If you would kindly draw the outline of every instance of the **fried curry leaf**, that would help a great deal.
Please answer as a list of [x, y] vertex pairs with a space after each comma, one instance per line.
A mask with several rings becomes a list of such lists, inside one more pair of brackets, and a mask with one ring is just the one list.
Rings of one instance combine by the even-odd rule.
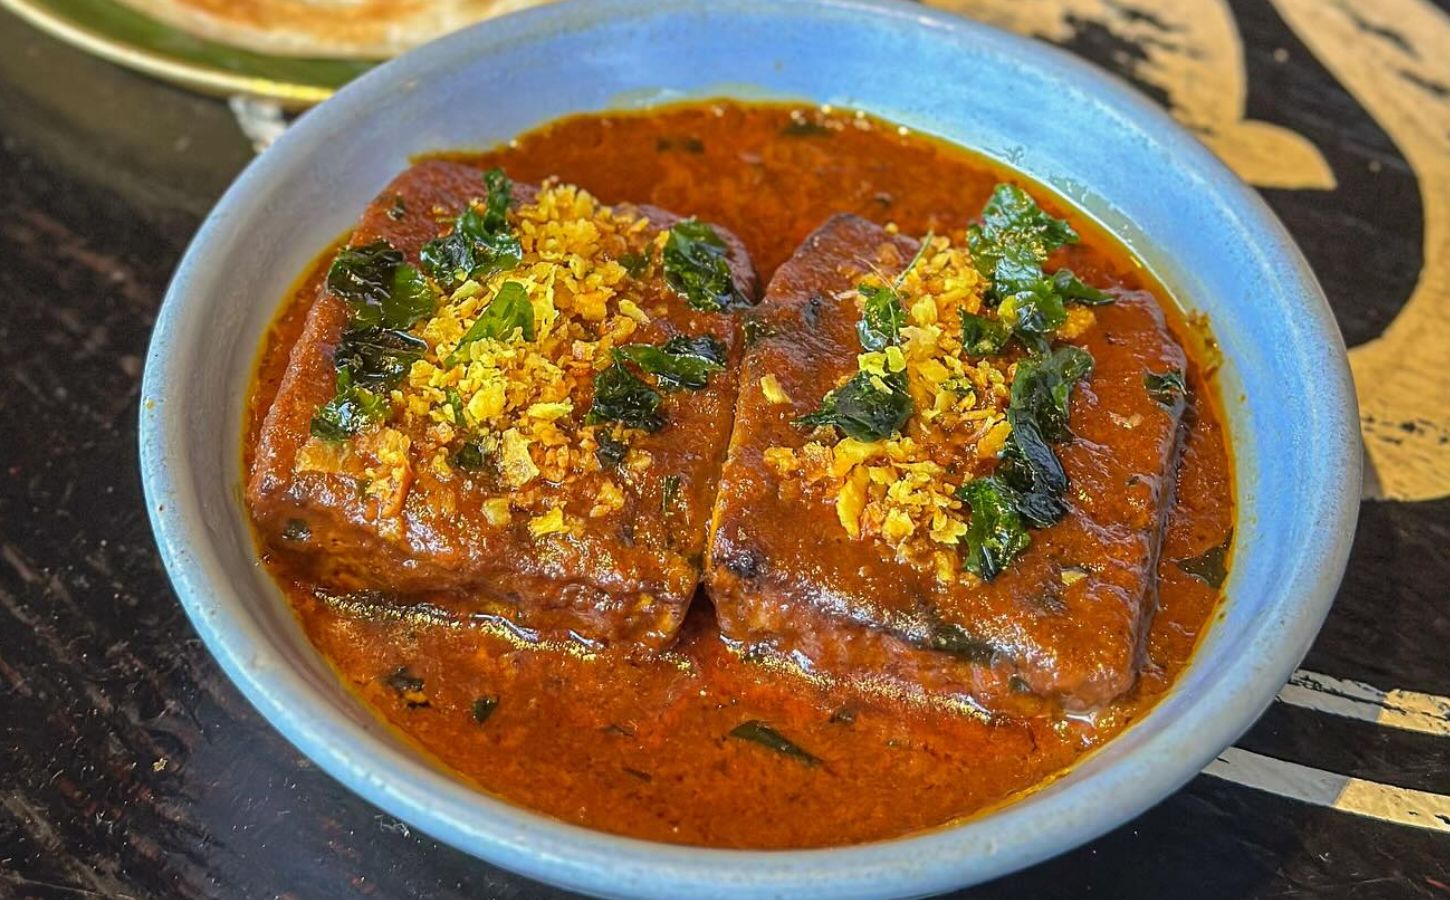
[[914, 410], [914, 404], [908, 392], [904, 372], [893, 373], [884, 377], [859, 370], [845, 383], [828, 393], [817, 410], [796, 420], [796, 425], [804, 427], [834, 426], [850, 437], [866, 442], [880, 440], [900, 432]]
[[651, 260], [651, 251], [648, 247], [642, 252], [627, 252], [618, 257], [617, 260], [631, 278], [639, 278], [647, 269]]
[[857, 325], [858, 334], [862, 347], [869, 351], [878, 351], [899, 342], [899, 333], [906, 320], [906, 313], [895, 290], [891, 286], [860, 284], [857, 289], [865, 300], [863, 313]]
[[1065, 324], [1067, 317], [1063, 299], [1049, 289], [1046, 282], [1039, 282], [1030, 289], [1017, 291], [1005, 299], [999, 306], [999, 315], [1003, 321], [1009, 323], [1013, 331], [1020, 336], [1044, 336]]
[[959, 488], [957, 496], [971, 507], [967, 533], [962, 540], [965, 545], [964, 566], [969, 571], [986, 581], [994, 579], [1030, 545], [1030, 537], [1018, 509], [1018, 493], [997, 475], [970, 480]]
[[1077, 242], [1078, 235], [1068, 222], [1054, 217], [1042, 210], [1027, 192], [1014, 185], [1004, 183], [996, 186], [990, 199], [983, 209], [981, 229], [990, 237], [995, 238], [1010, 234], [1031, 239], [1041, 248], [1044, 255], [1064, 245]]
[[464, 442], [454, 454], [451, 461], [454, 466], [465, 471], [477, 471], [482, 470], [487, 462], [488, 452], [481, 440], [474, 438]]
[[619, 347], [614, 352], [616, 360], [632, 362], [648, 373], [656, 376], [660, 386], [669, 389], [702, 389], [707, 385], [709, 372], [724, 369], [725, 349], [720, 341], [709, 334], [693, 338], [682, 336], [671, 338], [662, 346], [635, 344]]
[[471, 714], [475, 723], [482, 725], [493, 715], [499, 704], [500, 698], [496, 696], [481, 696], [476, 698], [471, 706]]
[[385, 685], [398, 694], [409, 708], [427, 707], [431, 704], [424, 691], [424, 680], [413, 675], [404, 665], [383, 679]]
[[1227, 560], [1232, 543], [1233, 533], [1231, 529], [1221, 542], [1198, 556], [1181, 560], [1175, 560], [1175, 564], [1183, 571], [1191, 576], [1200, 580], [1215, 590], [1221, 588], [1228, 575]]
[[405, 262], [403, 254], [385, 241], [380, 240], [361, 246], [344, 248], [339, 251], [330, 265], [326, 279], [327, 289], [348, 303], [352, 320], [359, 325], [365, 326], [381, 324], [381, 306], [392, 290], [395, 270]]
[[1144, 382], [1150, 396], [1158, 403], [1171, 409], [1183, 401], [1187, 389], [1184, 373], [1179, 370], [1173, 369], [1160, 374], [1151, 372], [1145, 373]]
[[779, 754], [793, 758], [808, 766], [815, 766], [821, 763], [820, 759], [786, 738], [766, 723], [752, 719], [737, 726], [728, 733], [731, 738], [758, 744]]
[[599, 430], [596, 434], [596, 445], [595, 456], [602, 468], [611, 469], [618, 467], [627, 456], [629, 448], [627, 443], [611, 434], [606, 430]]
[[432, 314], [436, 304], [435, 293], [415, 267], [406, 263], [402, 253], [381, 240], [359, 247], [350, 247], [340, 250], [330, 266], [326, 280], [327, 288], [348, 304], [350, 325], [357, 328], [379, 327], [406, 329]]
[[420, 257], [426, 271], [437, 281], [446, 287], [470, 278], [480, 278], [516, 267], [522, 261], [522, 249], [517, 237], [508, 227], [507, 210], [511, 201], [512, 184], [500, 168], [486, 171], [483, 177], [488, 192], [481, 211], [470, 204], [457, 219], [453, 231], [424, 245]]
[[1063, 499], [1068, 485], [1068, 479], [1059, 459], [1045, 440], [1034, 417], [1016, 410], [1009, 410], [1007, 419], [1012, 429], [998, 469], [998, 476], [1016, 492], [1015, 503], [1018, 511], [1031, 526], [1041, 528], [1054, 524], [1066, 514], [1067, 506]]
[[586, 425], [612, 421], [651, 432], [657, 431], [664, 426], [664, 418], [659, 409], [662, 396], [616, 359], [608, 368], [596, 374], [594, 381], [594, 395], [591, 408], [586, 417]]
[[1078, 347], [1065, 346], [1045, 354], [1030, 357], [1020, 362], [1011, 389], [1010, 407], [1021, 415], [1030, 415], [1048, 440], [1054, 442], [1065, 440], [1072, 435], [1068, 428], [1071, 390], [1076, 382], [1091, 372], [1094, 363], [1091, 355]]
[[533, 308], [523, 285], [518, 282], [508, 281], [502, 284], [494, 297], [463, 336], [445, 361], [445, 366], [450, 368], [467, 358], [465, 348], [476, 341], [485, 339], [500, 340], [509, 340], [517, 333], [525, 340], [533, 340], [535, 333]]
[[1070, 269], [1062, 268], [1054, 272], [1050, 278], [1053, 291], [1066, 302], [1089, 306], [1104, 305], [1112, 303], [1114, 299], [1112, 295], [1087, 284], [1079, 279]]
[[997, 319], [970, 313], [963, 311], [961, 317], [963, 350], [972, 356], [995, 356], [1000, 355], [1011, 338], [1011, 333], [1007, 326]]
[[1112, 302], [1112, 296], [1083, 282], [1070, 269], [1060, 269], [1048, 277], [1042, 269], [1052, 251], [1064, 245], [1077, 242], [1079, 236], [1066, 221], [1051, 216], [1041, 209], [1026, 192], [1012, 185], [1000, 184], [983, 210], [982, 223], [968, 229], [968, 247], [978, 270], [990, 278], [991, 286], [986, 295], [989, 302], [998, 303], [1012, 297], [1016, 311], [1016, 330], [1041, 335], [1065, 322], [1065, 304], [1099, 305]]
[[753, 347], [762, 340], [773, 336], [777, 333], [774, 326], [755, 315], [746, 315], [742, 327], [744, 345], [747, 349]]
[[746, 301], [735, 284], [728, 262], [726, 244], [711, 226], [688, 218], [669, 228], [662, 259], [666, 284], [687, 302], [690, 308], [702, 311], [717, 311], [744, 305]]
[[383, 397], [355, 383], [351, 371], [345, 367], [338, 370], [334, 397], [315, 412], [310, 424], [310, 433], [321, 440], [330, 441], [342, 441], [385, 419], [389, 411], [386, 401]]
[[369, 388], [389, 388], [398, 384], [406, 375], [413, 362], [421, 358], [427, 350], [426, 342], [404, 331], [389, 328], [373, 327], [350, 330], [344, 333], [335, 352], [334, 361], [338, 369], [346, 368], [355, 382]]
[[484, 172], [483, 178], [487, 192], [481, 223], [482, 233], [497, 234], [506, 229], [508, 224], [506, 214], [512, 199], [512, 184], [501, 168], [494, 167]]

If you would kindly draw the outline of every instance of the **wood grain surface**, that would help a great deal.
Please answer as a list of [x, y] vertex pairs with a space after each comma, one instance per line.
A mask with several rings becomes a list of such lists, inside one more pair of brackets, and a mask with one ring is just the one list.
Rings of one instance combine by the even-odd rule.
[[[477, 862], [382, 814], [315, 769], [259, 718], [221, 674], [187, 624], [159, 565], [140, 493], [135, 435], [141, 360], [167, 277], [201, 218], [254, 151], [229, 108], [90, 59], [0, 16], [0, 897], [551, 897], [560, 893]], [[1301, 672], [1259, 723], [1204, 775], [1135, 821], [1076, 851], [962, 897], [1450, 897], [1450, 770], [1450, 384], [1450, 17], [1442, 0], [941, 0], [955, 9], [1055, 42], [1128, 79], [1183, 120], [1261, 192], [1305, 248], [1344, 330], [1362, 397], [1371, 480], [1341, 596]]]

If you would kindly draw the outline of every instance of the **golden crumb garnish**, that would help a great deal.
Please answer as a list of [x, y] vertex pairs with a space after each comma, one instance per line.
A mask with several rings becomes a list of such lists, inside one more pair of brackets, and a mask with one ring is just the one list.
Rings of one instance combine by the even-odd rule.
[[[889, 280], [873, 269], [852, 280], [863, 287], [854, 293], [859, 314], [865, 312], [867, 291], [886, 286], [894, 291], [904, 313], [895, 342], [858, 354], [856, 368], [874, 383], [905, 376], [914, 411], [901, 434], [868, 443], [819, 428], [801, 448], [771, 447], [764, 452], [764, 462], [788, 490], [833, 505], [840, 525], [853, 538], [878, 540], [946, 581], [965, 577], [954, 551], [967, 531], [970, 511], [956, 495], [962, 483], [993, 472], [1012, 432], [1006, 414], [1019, 351], [983, 355], [978, 346], [964, 347], [963, 318], [1008, 319], [1016, 313], [1010, 300], [991, 310], [984, 301], [988, 282], [977, 270], [967, 247], [945, 236], [928, 235], [902, 273]], [[1073, 306], [1058, 337], [1078, 336], [1095, 323], [1091, 309]], [[875, 256], [884, 265], [900, 257], [894, 245], [884, 245]], [[762, 393], [774, 403], [776, 385], [761, 379]]]
[[[509, 223], [523, 254], [513, 268], [474, 277], [442, 292], [435, 313], [409, 330], [427, 346], [386, 398], [393, 411], [390, 427], [340, 443], [310, 441], [299, 456], [299, 468], [349, 474], [366, 483], [365, 495], [376, 500], [379, 516], [400, 512], [415, 470], [442, 480], [472, 477], [474, 486], [495, 482], [501, 497], [483, 500], [482, 514], [491, 526], [506, 526], [514, 512], [542, 514], [529, 519], [531, 529], [546, 527], [564, 513], [542, 509], [554, 491], [582, 481], [584, 507], [595, 517], [612, 514], [625, 507], [623, 488], [606, 480], [596, 457], [596, 426], [585, 424], [595, 373], [611, 364], [613, 348], [638, 340], [636, 332], [652, 323], [652, 315], [667, 314], [617, 260], [645, 253], [665, 236], [637, 213], [605, 206], [583, 188], [547, 181], [531, 201], [509, 211]], [[507, 328], [480, 322], [508, 284]], [[462, 448], [486, 461], [487, 479], [455, 461]], [[631, 450], [624, 466], [636, 474], [650, 468], [650, 454]]]
[[760, 379], [760, 386], [762, 393], [768, 402], [778, 405], [789, 404], [791, 399], [784, 390], [774, 374], [767, 374]]

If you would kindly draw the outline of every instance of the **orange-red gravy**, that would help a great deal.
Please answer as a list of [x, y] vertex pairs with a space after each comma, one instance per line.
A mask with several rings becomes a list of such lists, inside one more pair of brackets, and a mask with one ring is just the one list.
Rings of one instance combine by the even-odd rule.
[[[420, 615], [387, 618], [324, 602], [274, 560], [268, 560], [312, 641], [376, 712], [473, 783], [512, 802], [593, 828], [660, 841], [734, 848], [794, 848], [862, 842], [938, 826], [1001, 802], [1048, 779], [1119, 732], [1151, 707], [1187, 661], [1218, 600], [1217, 592], [1173, 564], [1221, 543], [1233, 522], [1231, 470], [1221, 421], [1201, 364], [1190, 372], [1195, 406], [1160, 565], [1161, 595], [1142, 679], [1133, 694], [1100, 713], [1094, 723], [1068, 719], [983, 722], [956, 712], [909, 707], [802, 680], [739, 658], [721, 644], [707, 597], [697, 597], [676, 649], [661, 659], [634, 659], [515, 644], [481, 627], [433, 622]], [[644, 202], [722, 224], [741, 236], [766, 280], [807, 234], [833, 213], [851, 211], [914, 234], [960, 232], [982, 206], [995, 182], [1015, 177], [962, 150], [864, 117], [777, 105], [689, 104], [646, 113], [579, 116], [551, 124], [493, 152], [461, 157], [528, 183], [552, 176], [582, 185], [606, 202]], [[1069, 259], [1074, 270], [1156, 293], [1191, 355], [1201, 355], [1197, 337], [1176, 315], [1168, 296], [1110, 237], [1064, 208], [1084, 237]], [[250, 448], [326, 262], [325, 256], [282, 313], [265, 347], [247, 425]], [[823, 762], [815, 767], [728, 734], [745, 720], [763, 720]], [[402, 694], [387, 678], [402, 668], [423, 681], [422, 697]], [[479, 697], [498, 698], [497, 708], [480, 724], [472, 713]]]

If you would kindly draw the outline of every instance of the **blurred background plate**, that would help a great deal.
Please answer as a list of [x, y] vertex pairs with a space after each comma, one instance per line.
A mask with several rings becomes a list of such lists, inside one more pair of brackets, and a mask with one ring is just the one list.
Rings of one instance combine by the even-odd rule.
[[323, 101], [342, 85], [377, 64], [372, 60], [302, 59], [256, 53], [197, 38], [131, 10], [111, 0], [0, 0], [0, 6], [56, 37], [97, 56], [159, 78], [214, 95], [243, 94], [275, 100], [290, 108], [301, 108]]

